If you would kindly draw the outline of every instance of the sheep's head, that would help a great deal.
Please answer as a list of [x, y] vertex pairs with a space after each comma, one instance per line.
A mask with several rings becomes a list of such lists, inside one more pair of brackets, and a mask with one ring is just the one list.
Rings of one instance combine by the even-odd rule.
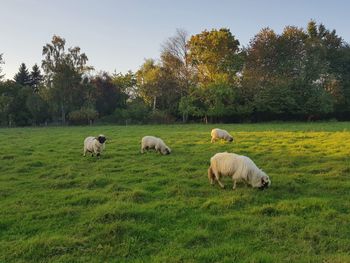
[[162, 149], [162, 153], [163, 155], [167, 155], [171, 153], [171, 149], [168, 147], [166, 147]]
[[268, 176], [263, 172], [262, 171], [263, 175], [260, 180], [260, 185], [259, 189], [261, 190], [265, 190], [264, 189], [269, 187], [271, 184], [271, 182]]
[[106, 137], [105, 136], [101, 134], [101, 135], [98, 136], [97, 140], [102, 144], [106, 141]]

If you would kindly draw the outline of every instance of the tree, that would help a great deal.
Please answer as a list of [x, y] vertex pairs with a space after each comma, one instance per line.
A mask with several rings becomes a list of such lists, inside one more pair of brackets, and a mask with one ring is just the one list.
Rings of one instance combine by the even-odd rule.
[[41, 73], [40, 69], [36, 63], [32, 68], [32, 70], [30, 74], [30, 85], [33, 89], [34, 92], [38, 92], [39, 87], [42, 83], [43, 79], [43, 75]]
[[195, 98], [194, 100], [195, 110], [192, 110], [193, 115], [196, 116], [203, 117], [207, 124], [209, 116], [211, 121], [217, 121], [223, 117], [226, 117], [233, 113], [234, 109], [235, 97], [235, 88], [234, 82], [230, 82], [227, 74], [216, 74], [214, 79], [208, 83], [203, 83], [193, 88], [191, 95]]
[[13, 82], [9, 81], [5, 81], [7, 82], [1, 82], [0, 85], [0, 121], [2, 125], [9, 125], [10, 117], [10, 108], [12, 103], [15, 98], [13, 90]]
[[160, 82], [161, 67], [155, 64], [155, 61], [151, 59], [147, 59], [141, 67], [137, 72], [137, 83], [139, 90], [138, 90], [140, 97], [142, 97], [147, 104], [151, 105], [154, 112], [157, 105], [157, 97], [161, 97], [161, 90], [159, 80]]
[[7, 80], [0, 85], [0, 104], [1, 122], [10, 126], [17, 125], [22, 126], [30, 124], [31, 116], [30, 112], [26, 106], [26, 102], [27, 98], [31, 93], [30, 89], [10, 80]]
[[179, 103], [179, 110], [182, 115], [183, 121], [184, 123], [187, 122], [189, 115], [194, 115], [195, 113], [194, 99], [193, 96], [182, 96]]
[[215, 78], [215, 74], [222, 73], [232, 74], [233, 75], [238, 71], [235, 58], [238, 53], [240, 43], [231, 33], [229, 29], [223, 28], [218, 30], [214, 29], [210, 31], [204, 31], [201, 33], [191, 37], [188, 43], [189, 51], [189, 61], [196, 69], [198, 76], [200, 82], [209, 82]]
[[[278, 67], [279, 60], [277, 51], [278, 41], [278, 37], [274, 31], [269, 28], [264, 28], [251, 40], [248, 48], [247, 49], [247, 53], [246, 62], [244, 70], [244, 78], [249, 79], [251, 83], [252, 89], [258, 89], [263, 86], [268, 82], [273, 79], [276, 74]], [[254, 90], [253, 94], [256, 92]]]
[[[150, 59], [145, 61], [145, 62], [137, 72], [137, 83], [138, 91], [137, 89], [138, 96], [142, 98], [152, 109], [154, 116], [158, 115], [162, 115], [166, 119], [172, 115], [174, 116], [178, 111], [178, 105], [181, 95], [178, 89], [177, 81], [169, 68], [165, 68], [160, 64], [156, 64], [154, 60]], [[156, 113], [157, 109], [159, 111]]]
[[162, 45], [161, 53], [161, 57], [162, 67], [166, 69], [173, 74], [178, 86], [178, 89], [182, 96], [187, 95], [191, 84], [192, 74], [192, 69], [189, 63], [188, 53], [189, 53], [188, 45], [187, 44], [189, 39], [188, 32], [182, 29], [177, 29], [175, 35], [167, 39]]
[[91, 80], [92, 84], [95, 88], [96, 108], [100, 116], [104, 116], [112, 114], [116, 108], [126, 108], [126, 99], [127, 95], [121, 90], [120, 86], [114, 84], [110, 75], [106, 73], [102, 73]]
[[60, 110], [62, 123], [65, 124], [66, 120], [66, 115], [70, 110], [82, 107], [84, 95], [82, 97], [84, 86], [81, 85], [82, 75], [92, 69], [92, 67], [86, 65], [88, 60], [88, 59], [85, 53], [80, 53], [80, 47], [74, 47], [68, 48], [68, 52], [65, 51], [65, 39], [58, 36], [54, 35], [51, 42], [45, 45], [42, 53], [44, 57], [42, 61], [42, 67], [46, 75], [47, 84], [51, 91], [51, 97]]
[[337, 114], [343, 119], [350, 115], [350, 47], [348, 44], [344, 43], [341, 48], [339, 48], [335, 54], [334, 53], [330, 62], [330, 66], [333, 77], [327, 82], [325, 82], [326, 88], [332, 95], [335, 100], [335, 109]]
[[194, 107], [193, 116], [203, 117], [206, 123], [209, 117], [216, 120], [232, 113], [234, 106], [236, 82], [237, 78], [236, 74], [242, 70], [243, 64], [244, 52], [240, 52], [239, 47], [240, 43], [230, 31], [230, 29], [222, 28], [218, 30], [216, 29], [209, 31], [206, 30], [197, 35], [193, 35], [188, 42], [188, 60], [193, 69], [195, 77], [192, 86], [191, 96], [195, 96], [193, 102]]
[[26, 102], [26, 106], [31, 114], [31, 115], [33, 119], [33, 123], [37, 125], [43, 123], [47, 122], [50, 118], [49, 110], [49, 106], [45, 100], [40, 96], [39, 92], [34, 92], [36, 93], [32, 93], [27, 97]]
[[3, 53], [0, 53], [0, 82], [4, 76], [5, 75], [1, 75], [2, 69], [1, 65], [5, 63], [3, 59]]
[[23, 86], [29, 85], [30, 83], [30, 75], [28, 70], [24, 62], [20, 66], [19, 71], [14, 77], [15, 82]]
[[267, 28], [260, 31], [253, 39], [247, 49], [247, 55], [242, 85], [248, 91], [248, 95], [254, 106], [255, 112], [260, 116], [291, 116], [295, 115], [302, 116], [308, 119], [312, 119], [312, 116], [321, 116], [327, 114], [333, 110], [333, 101], [330, 90], [335, 94], [340, 94], [339, 78], [332, 69], [331, 65], [335, 65], [331, 61], [335, 59], [342, 42], [335, 32], [327, 30], [322, 24], [318, 25], [313, 21], [310, 21], [307, 27], [307, 32], [302, 29], [290, 26], [286, 27], [281, 35], [277, 35], [273, 30]]
[[137, 95], [136, 93], [137, 85], [137, 80], [136, 76], [132, 71], [128, 71], [126, 74], [118, 73], [114, 73], [111, 78], [112, 78], [112, 83], [120, 88], [121, 91], [126, 95], [125, 98], [125, 105], [127, 101], [127, 99], [135, 99]]
[[[189, 37], [187, 31], [181, 29], [177, 29], [175, 35], [169, 38], [162, 44], [161, 55], [161, 63], [163, 74], [163, 78], [168, 80], [166, 86], [171, 87], [171, 93], [174, 95], [171, 97], [168, 96], [171, 94], [167, 94], [167, 98], [180, 107], [185, 102], [188, 97], [190, 91], [190, 87], [194, 84], [194, 78], [193, 69], [189, 61], [189, 50], [188, 43]], [[182, 114], [182, 119], [184, 122], [187, 120], [188, 116], [187, 110], [177, 108]], [[183, 103], [179, 104], [181, 101], [183, 97]]]
[[292, 89], [288, 82], [282, 81], [279, 83], [273, 83], [270, 87], [266, 87], [258, 92], [254, 97], [254, 106], [257, 117], [261, 120], [269, 120], [277, 118], [287, 119], [290, 118], [298, 112], [298, 106], [295, 100], [295, 97]]

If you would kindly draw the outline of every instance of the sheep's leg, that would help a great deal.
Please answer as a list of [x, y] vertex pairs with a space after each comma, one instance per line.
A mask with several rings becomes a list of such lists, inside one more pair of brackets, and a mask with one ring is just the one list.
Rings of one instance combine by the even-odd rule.
[[222, 183], [217, 177], [217, 180], [221, 188], [224, 189], [224, 184], [222, 184]]
[[233, 178], [232, 181], [233, 179], [233, 190], [237, 189], [236, 188], [236, 181], [237, 183], [236, 179]]
[[144, 151], [144, 148], [142, 146], [141, 148], [141, 152], [143, 155]]
[[155, 146], [155, 151], [161, 154], [160, 148], [156, 147]]
[[84, 146], [83, 154], [84, 158], [86, 155], [86, 151], [87, 151], [85, 147]]
[[214, 173], [216, 179], [221, 188], [224, 188], [224, 184], [220, 181], [220, 177], [218, 173]]
[[215, 183], [214, 177], [213, 179], [212, 176], [209, 180], [211, 185], [214, 185]]
[[215, 138], [213, 136], [211, 139], [211, 143], [214, 143], [215, 142]]
[[236, 188], [237, 179], [238, 181], [240, 177], [238, 176], [239, 174], [240, 173], [236, 171], [236, 173], [234, 173], [232, 177], [233, 183], [233, 190], [237, 189]]

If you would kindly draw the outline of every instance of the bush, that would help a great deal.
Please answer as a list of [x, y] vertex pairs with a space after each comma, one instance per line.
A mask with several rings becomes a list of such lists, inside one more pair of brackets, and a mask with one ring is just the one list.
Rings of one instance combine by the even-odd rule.
[[168, 113], [163, 111], [155, 110], [150, 114], [150, 118], [149, 122], [155, 124], [166, 124], [173, 123], [175, 120], [173, 116]]
[[71, 123], [74, 124], [92, 124], [98, 116], [98, 114], [96, 110], [92, 108], [81, 108], [81, 109], [74, 111], [70, 112], [68, 117]]
[[99, 120], [102, 123], [108, 123], [127, 124], [125, 123], [132, 124], [144, 124], [149, 122], [150, 112], [149, 107], [140, 99], [135, 99], [128, 104], [126, 109], [117, 108], [111, 115], [105, 116]]
[[137, 100], [132, 101], [127, 107], [125, 116], [127, 119], [127, 120], [132, 122], [133, 123], [147, 123], [149, 120], [150, 110], [148, 106], [141, 100], [135, 99]]

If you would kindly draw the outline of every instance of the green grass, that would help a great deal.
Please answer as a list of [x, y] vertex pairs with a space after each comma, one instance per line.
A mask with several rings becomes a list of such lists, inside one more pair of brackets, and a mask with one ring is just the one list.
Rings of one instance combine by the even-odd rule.
[[[213, 125], [123, 126], [29, 128], [1, 129], [0, 182], [0, 262], [274, 262], [350, 262], [350, 123], [288, 123]], [[247, 155], [271, 177], [272, 185], [268, 190], [260, 191], [239, 184], [237, 190], [233, 190], [230, 178], [224, 178], [225, 190], [209, 185], [207, 174], [210, 157], [216, 153], [226, 151]], [[103, 133], [108, 137], [106, 148], [100, 159], [82, 156], [82, 143], [85, 136]], [[140, 138], [145, 135], [161, 136], [173, 151], [171, 155], [164, 156], [151, 152], [140, 155]], [[219, 126], [234, 134], [235, 143], [220, 142], [210, 145], [210, 129]]]

